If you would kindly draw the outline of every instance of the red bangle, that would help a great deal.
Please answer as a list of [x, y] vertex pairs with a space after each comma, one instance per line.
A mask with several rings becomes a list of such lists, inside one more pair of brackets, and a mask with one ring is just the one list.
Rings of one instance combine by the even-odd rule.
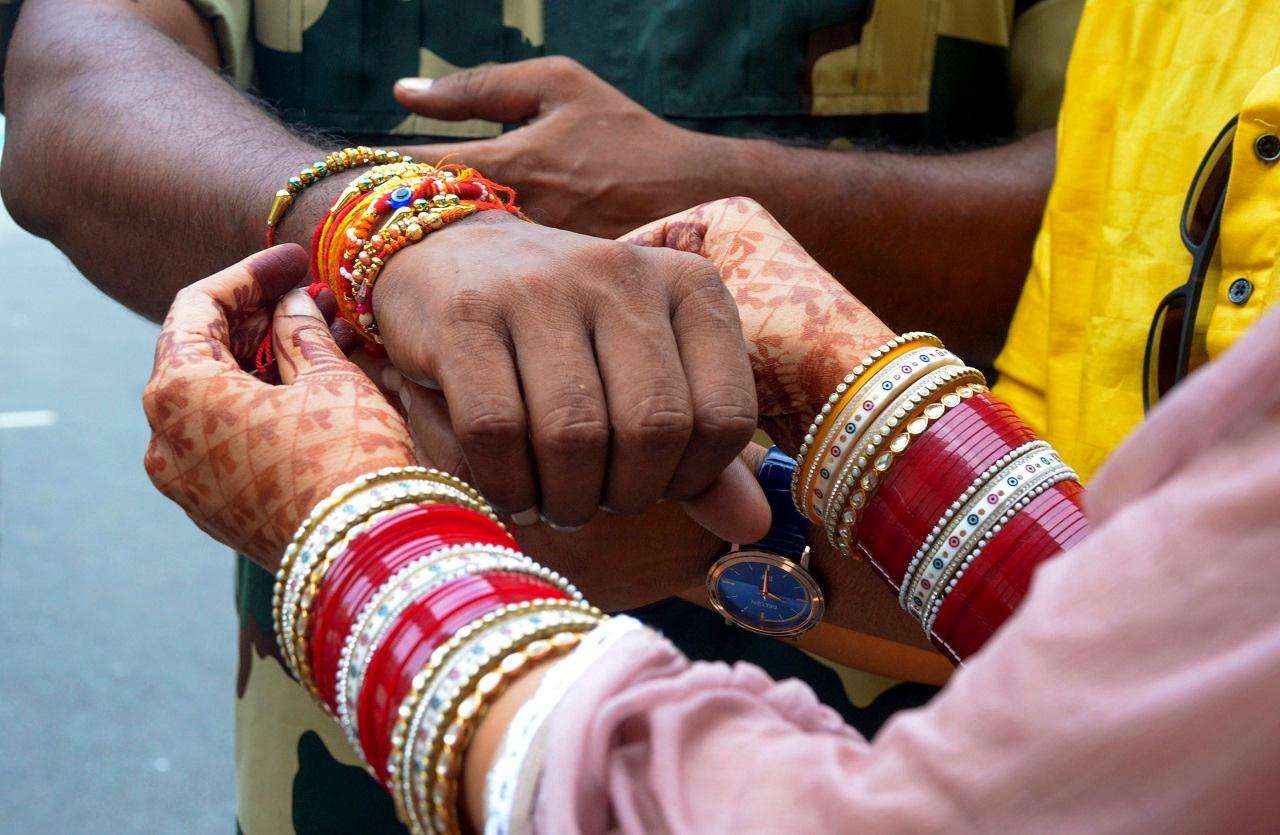
[[470, 509], [450, 504], [432, 503], [410, 508], [380, 521], [352, 540], [327, 573], [314, 601], [308, 637], [312, 666], [319, 691], [326, 702], [334, 708], [332, 685], [344, 642], [359, 613], [377, 589], [408, 562], [450, 545], [476, 543], [516, 548], [515, 542], [500, 526]]
[[953, 488], [953, 483], [966, 485], [971, 481], [970, 468], [965, 451], [984, 436], [986, 425], [979, 412], [972, 410], [961, 411], [957, 406], [958, 420], [944, 424], [951, 414], [946, 415], [922, 437], [918, 438], [889, 472], [867, 509], [860, 535], [865, 547], [897, 582], [917, 544], [928, 531], [921, 533], [919, 521], [929, 519], [940, 502], [943, 507], [965, 488]]
[[894, 588], [899, 586], [910, 561], [945, 510], [997, 459], [1035, 437], [1007, 405], [982, 393], [962, 403], [916, 439], [890, 471], [869, 506], [860, 534], [862, 549]]
[[528, 575], [500, 572], [471, 575], [449, 583], [410, 605], [390, 630], [371, 658], [357, 702], [359, 734], [366, 759], [385, 783], [385, 768], [390, 742], [389, 737], [396, 710], [411, 688], [413, 678], [427, 662], [435, 649], [466, 624], [506, 605], [539, 599], [570, 599], [560, 588]]
[[1077, 543], [1087, 533], [1087, 524], [1081, 505], [1083, 488], [1075, 481], [1061, 482], [1033, 500], [994, 537], [964, 573], [944, 601], [933, 624], [935, 643], [956, 660], [967, 658], [983, 646], [1025, 598], [1035, 571], [1041, 563]]

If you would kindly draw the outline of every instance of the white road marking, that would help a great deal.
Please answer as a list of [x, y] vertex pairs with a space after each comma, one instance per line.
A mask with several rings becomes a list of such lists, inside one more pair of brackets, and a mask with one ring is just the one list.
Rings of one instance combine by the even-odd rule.
[[0, 430], [9, 429], [36, 428], [54, 425], [58, 419], [55, 412], [48, 410], [33, 410], [28, 411], [0, 412]]

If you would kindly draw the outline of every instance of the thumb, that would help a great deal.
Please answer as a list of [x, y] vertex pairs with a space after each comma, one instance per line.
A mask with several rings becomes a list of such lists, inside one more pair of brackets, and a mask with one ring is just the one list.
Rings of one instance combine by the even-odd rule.
[[511, 124], [525, 122], [539, 115], [550, 106], [562, 101], [575, 86], [573, 74], [563, 66], [572, 62], [552, 57], [469, 69], [436, 79], [406, 78], [397, 81], [393, 92], [397, 101], [407, 109], [419, 115], [452, 121], [476, 118]]
[[321, 312], [304, 289], [296, 289], [285, 295], [276, 310], [273, 319], [273, 339], [279, 372], [283, 383], [288, 384], [299, 378], [313, 373], [339, 371], [359, 372], [356, 366], [348, 360], [336, 343]]
[[754, 475], [762, 463], [766, 450], [755, 443], [749, 445], [717, 478], [708, 489], [695, 498], [681, 502], [689, 517], [721, 539], [732, 543], [743, 544], [757, 541], [767, 533], [771, 523], [771, 513], [768, 502]]

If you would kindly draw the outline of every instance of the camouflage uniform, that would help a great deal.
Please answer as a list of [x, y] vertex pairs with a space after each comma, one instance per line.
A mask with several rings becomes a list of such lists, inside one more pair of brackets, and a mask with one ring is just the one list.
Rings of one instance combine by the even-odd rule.
[[[439, 77], [459, 69], [553, 54], [570, 55], [653, 112], [684, 127], [723, 135], [764, 137], [840, 148], [862, 143], [936, 149], [988, 143], [1054, 124], [1070, 45], [1083, 0], [696, 0], [495, 0], [462, 4], [410, 0], [362, 4], [347, 0], [191, 0], [213, 23], [228, 74], [276, 106], [287, 120], [346, 137], [374, 142], [491, 137], [503, 126], [479, 120], [444, 122], [407, 114], [391, 98], [394, 80], [406, 76]], [[242, 557], [238, 560], [237, 601], [241, 622], [236, 713], [238, 831], [252, 835], [339, 833], [404, 833], [385, 792], [359, 767], [356, 755], [335, 726], [285, 674], [270, 625], [271, 576]], [[935, 688], [886, 680], [820, 662], [788, 645], [746, 634], [694, 605], [674, 600], [640, 612], [696, 659], [751, 660], [779, 678], [800, 677], [866, 735], [872, 734], [894, 711], [926, 702]], [[0, 45], [6, 45], [19, 2], [0, 0]]]

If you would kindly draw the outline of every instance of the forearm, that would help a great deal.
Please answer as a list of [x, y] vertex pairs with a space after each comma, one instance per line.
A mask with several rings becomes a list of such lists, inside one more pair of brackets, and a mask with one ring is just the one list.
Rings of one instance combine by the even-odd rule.
[[[92, 282], [132, 309], [158, 320], [179, 288], [261, 247], [264, 219], [272, 195], [293, 171], [317, 158], [316, 149], [297, 137], [224, 79], [210, 66], [211, 36], [190, 25], [180, 28], [157, 25], [155, 5], [61, 0], [32, 0], [25, 7], [11, 43], [6, 68], [7, 133], [2, 182], [5, 203], [19, 224], [57, 244]], [[319, 213], [314, 197], [294, 208], [298, 215]], [[301, 223], [283, 230], [282, 239], [302, 239]]]
[[1045, 131], [1001, 147], [955, 154], [919, 155], [856, 151], [847, 153], [789, 147], [765, 141], [712, 138], [706, 158], [718, 192], [749, 195], [765, 206], [806, 249], [881, 318], [897, 330], [935, 331], [972, 363], [988, 367], [1000, 345], [1030, 264], [1031, 250], [1054, 171], [1054, 131]]

